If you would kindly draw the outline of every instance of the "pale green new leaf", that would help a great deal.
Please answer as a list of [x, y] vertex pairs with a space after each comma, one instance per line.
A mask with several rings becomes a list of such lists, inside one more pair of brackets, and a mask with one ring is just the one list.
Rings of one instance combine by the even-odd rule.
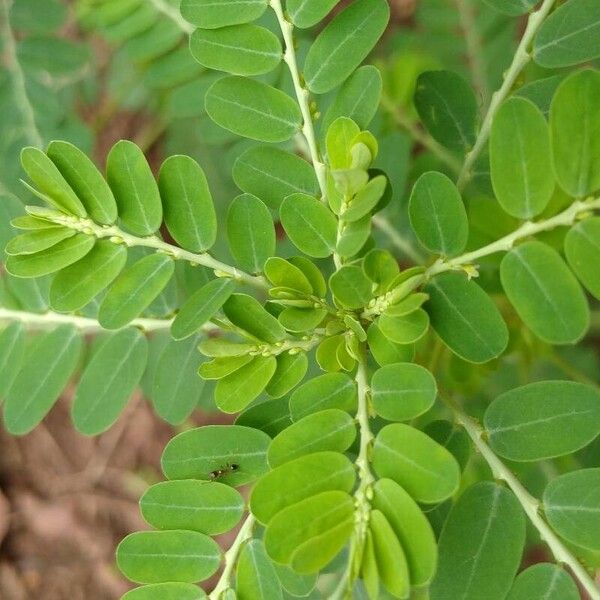
[[284, 259], [279, 257], [271, 257], [266, 262], [264, 268], [265, 274], [274, 287], [283, 287], [298, 292], [302, 295], [312, 295], [313, 289], [308, 279], [301, 269]]
[[330, 288], [337, 303], [344, 308], [353, 309], [357, 309], [366, 306], [372, 297], [372, 283], [360, 267], [353, 265], [346, 265], [337, 270], [330, 278], [329, 282]]
[[506, 600], [580, 600], [579, 590], [568, 573], [558, 565], [546, 563], [540, 563], [527, 568], [517, 576]]
[[420, 308], [402, 316], [397, 316], [392, 313], [383, 313], [377, 321], [380, 331], [393, 343], [405, 345], [414, 343], [423, 337], [427, 332], [429, 328], [429, 317], [427, 312]]
[[259, 340], [266, 342], [270, 344], [274, 344], [284, 339], [286, 335], [285, 331], [279, 321], [264, 308], [261, 303], [252, 296], [245, 294], [236, 293], [231, 295], [223, 305], [223, 310], [228, 319], [235, 325]]
[[277, 367], [265, 390], [272, 398], [279, 398], [285, 395], [299, 384], [305, 376], [308, 369], [308, 359], [306, 353], [302, 352], [294, 354], [288, 352], [277, 355]]
[[236, 592], [238, 600], [283, 600], [281, 585], [273, 563], [267, 555], [263, 542], [257, 539], [252, 539], [245, 544], [238, 559], [236, 577]]
[[381, 366], [387, 365], [395, 363], [411, 361], [414, 356], [414, 345], [409, 344], [403, 345], [394, 343], [382, 333], [377, 323], [373, 323], [369, 328], [367, 332], [369, 349], [377, 363]]
[[43, 251], [48, 249], [65, 239], [75, 236], [76, 230], [63, 227], [53, 227], [51, 228], [34, 230], [23, 233], [14, 237], [9, 241], [4, 250], [9, 255], [28, 255]]
[[181, 0], [181, 14], [189, 22], [202, 28], [211, 29], [254, 21], [264, 13], [268, 6], [267, 0], [231, 0]]

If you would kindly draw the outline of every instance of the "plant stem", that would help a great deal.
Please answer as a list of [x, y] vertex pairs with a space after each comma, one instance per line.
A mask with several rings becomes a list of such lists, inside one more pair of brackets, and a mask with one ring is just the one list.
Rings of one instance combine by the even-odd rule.
[[484, 149], [490, 135], [493, 120], [500, 106], [510, 93], [518, 77], [531, 60], [530, 45], [535, 35], [555, 4], [556, 0], [544, 0], [539, 10], [530, 14], [524, 34], [518, 46], [512, 62], [505, 74], [502, 86], [492, 96], [490, 104], [477, 138], [472, 150], [467, 155], [459, 176], [457, 184], [459, 189], [463, 190], [472, 177], [472, 169], [476, 161]]
[[419, 264], [423, 262], [423, 257], [408, 240], [404, 239], [397, 231], [387, 218], [379, 214], [377, 214], [372, 217], [372, 222], [382, 233], [386, 235], [394, 247], [398, 249], [401, 253], [416, 263]]
[[5, 64], [12, 80], [15, 103], [23, 118], [25, 135], [27, 143], [40, 148], [43, 144], [43, 140], [35, 121], [35, 117], [33, 109], [27, 93], [25, 79], [23, 72], [17, 58], [16, 49], [16, 42], [10, 24], [10, 9], [13, 3], [12, 0], [0, 0], [0, 30], [4, 41], [3, 46], [5, 58]]
[[484, 440], [485, 431], [481, 428], [477, 422], [467, 415], [451, 400], [445, 399], [446, 403], [454, 413], [457, 421], [465, 430], [482, 456], [491, 468], [494, 477], [505, 482], [513, 492], [532, 524], [538, 531], [542, 539], [548, 546], [557, 561], [568, 566], [587, 592], [592, 600], [600, 600], [600, 591], [589, 574], [545, 521], [540, 514], [541, 502], [530, 494], [505, 464], [494, 453]]
[[56, 214], [49, 216], [45, 215], [44, 218], [63, 226], [99, 238], [108, 238], [115, 243], [123, 243], [129, 247], [137, 246], [151, 248], [169, 255], [175, 259], [187, 261], [193, 264], [200, 265], [213, 269], [218, 276], [222, 274], [238, 281], [260, 289], [269, 290], [269, 285], [263, 277], [254, 276], [217, 260], [207, 253], [196, 254], [165, 242], [156, 236], [140, 237], [132, 235], [115, 226], [105, 226], [99, 225], [89, 219], [83, 219], [72, 216]]
[[276, 16], [283, 36], [285, 49], [283, 57], [291, 75], [298, 104], [302, 114], [303, 120], [302, 132], [307, 143], [310, 156], [320, 188], [322, 200], [326, 203], [327, 189], [326, 167], [319, 152], [310, 106], [310, 93], [303, 84], [297, 62], [293, 36], [294, 25], [286, 19], [282, 6], [281, 0], [270, 0], [270, 5]]
[[[58, 325], [65, 324], [73, 325], [85, 333], [93, 333], [105, 331], [97, 320], [80, 316], [58, 313], [50, 311], [42, 314], [4, 308], [0, 308], [0, 322], [5, 321], [20, 321], [29, 329], [37, 330], [51, 328]], [[140, 318], [132, 321], [129, 325], [140, 328], [147, 332], [170, 329], [172, 319], [154, 319]], [[207, 324], [202, 328], [209, 332], [217, 327]]]
[[252, 537], [253, 529], [255, 524], [255, 520], [253, 516], [249, 514], [237, 535], [233, 543], [224, 556], [225, 562], [225, 567], [214, 589], [209, 595], [209, 600], [219, 600], [224, 592], [230, 588], [230, 584], [233, 573], [241, 552], [243, 544], [246, 540]]
[[170, 19], [185, 33], [189, 35], [194, 31], [195, 27], [186, 21], [181, 15], [178, 8], [166, 0], [149, 0], [150, 3], [160, 12]]

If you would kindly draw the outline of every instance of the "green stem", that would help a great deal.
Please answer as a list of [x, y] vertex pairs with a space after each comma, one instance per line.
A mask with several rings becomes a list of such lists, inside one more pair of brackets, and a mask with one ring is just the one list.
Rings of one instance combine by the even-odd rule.
[[217, 260], [207, 253], [196, 254], [165, 242], [156, 236], [138, 237], [130, 234], [115, 226], [105, 226], [99, 225], [89, 219], [84, 219], [66, 215], [54, 214], [50, 216], [45, 216], [46, 219], [68, 228], [99, 238], [107, 238], [116, 243], [123, 243], [129, 247], [137, 246], [151, 248], [169, 255], [178, 260], [188, 261], [193, 264], [204, 266], [214, 270], [217, 276], [223, 275], [243, 283], [250, 285], [259, 289], [268, 290], [269, 286], [264, 277], [254, 276]]
[[453, 412], [457, 421], [465, 430], [482, 456], [490, 467], [495, 478], [503, 481], [510, 487], [529, 519], [551, 551], [557, 562], [568, 566], [587, 592], [592, 600], [600, 600], [600, 591], [588, 573], [575, 557], [540, 515], [541, 502], [530, 494], [510, 470], [494, 453], [484, 440], [485, 432], [477, 422], [463, 412], [453, 401], [446, 399], [445, 401]]
[[422, 263], [424, 258], [414, 247], [410, 242], [401, 236], [387, 218], [379, 214], [377, 214], [372, 217], [372, 223], [389, 239], [393, 246], [397, 249], [404, 255], [413, 261], [418, 264]]
[[182, 17], [178, 8], [172, 4], [165, 0], [149, 0], [150, 3], [160, 12], [171, 20], [185, 33], [189, 35], [196, 29]]
[[231, 586], [231, 580], [244, 543], [246, 540], [252, 537], [255, 524], [255, 520], [253, 516], [249, 514], [228, 551], [224, 555], [225, 565], [224, 569], [214, 589], [209, 595], [209, 600], [220, 600], [222, 596]]
[[530, 14], [524, 34], [518, 46], [512, 62], [504, 77], [503, 83], [499, 90], [492, 95], [491, 102], [472, 150], [467, 155], [459, 176], [457, 184], [460, 190], [463, 190], [471, 179], [473, 167], [486, 145], [490, 135], [493, 120], [501, 104], [509, 95], [518, 77], [531, 60], [530, 46], [535, 35], [555, 4], [556, 0], [544, 0], [539, 10]]

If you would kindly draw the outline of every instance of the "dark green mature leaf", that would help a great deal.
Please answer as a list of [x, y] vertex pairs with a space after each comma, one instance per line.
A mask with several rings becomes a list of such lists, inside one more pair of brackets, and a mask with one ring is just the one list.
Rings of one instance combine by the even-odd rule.
[[332, 20], [319, 35], [309, 50], [304, 67], [304, 75], [309, 89], [318, 94], [326, 93], [341, 84], [359, 65], [370, 52], [385, 29], [389, 18], [389, 5], [383, 0], [357, 0]]
[[112, 192], [101, 173], [87, 155], [71, 143], [63, 141], [54, 141], [49, 144], [47, 151], [48, 156], [56, 166], [64, 178], [81, 201], [93, 221], [103, 224], [113, 224], [117, 218], [117, 205]]
[[337, 303], [345, 308], [352, 309], [357, 309], [366, 306], [372, 297], [372, 283], [360, 267], [353, 265], [346, 265], [337, 270], [330, 278], [329, 282], [330, 288]]
[[264, 308], [260, 302], [253, 297], [246, 294], [235, 293], [231, 295], [222, 307], [225, 314], [232, 323], [246, 332], [255, 338], [273, 345], [286, 337], [286, 333], [279, 321]]
[[25, 353], [25, 331], [23, 325], [16, 320], [6, 326], [0, 333], [0, 400], [3, 399], [10, 388], [21, 367]]
[[235, 424], [249, 427], [262, 431], [273, 438], [291, 424], [291, 420], [288, 407], [286, 402], [279, 399], [275, 399], [258, 403], [253, 405], [240, 414], [235, 420]]
[[450, 149], [462, 152], [469, 150], [474, 143], [476, 138], [477, 116], [478, 112], [476, 99], [472, 89], [464, 79], [455, 73], [448, 71], [428, 71], [419, 76], [414, 98], [415, 106], [425, 126], [431, 135], [439, 142]]
[[583, 197], [600, 188], [600, 121], [600, 113], [597, 109], [597, 99], [600, 94], [600, 72], [592, 70], [583, 70], [570, 75], [559, 87], [552, 101], [550, 113], [550, 125], [555, 175], [560, 186], [569, 194], [575, 197]]
[[48, 228], [28, 231], [14, 237], [9, 241], [4, 250], [9, 255], [28, 255], [43, 251], [50, 248], [63, 240], [75, 235], [75, 230], [63, 227], [52, 227]]
[[209, 29], [250, 22], [260, 17], [266, 11], [268, 4], [267, 0], [246, 0], [242, 3], [238, 0], [182, 0], [181, 7], [182, 16], [189, 22], [202, 28]]
[[217, 543], [211, 538], [201, 533], [190, 531], [146, 531], [130, 534], [117, 547], [117, 563], [119, 568], [128, 579], [138, 583], [156, 583], [171, 582], [194, 583], [208, 578], [216, 571], [221, 561], [221, 551]]
[[600, 550], [600, 468], [583, 469], [562, 475], [552, 480], [545, 489], [543, 497], [543, 506], [545, 515], [553, 529], [562, 537], [568, 541], [580, 547], [596, 551]]
[[99, 308], [98, 319], [102, 326], [107, 329], [118, 329], [126, 325], [141, 314], [152, 302], [166, 286], [174, 271], [174, 262], [170, 257], [163, 254], [151, 254], [138, 261], [121, 273], [106, 295]]
[[76, 392], [72, 409], [73, 422], [77, 430], [86, 435], [96, 435], [111, 427], [120, 415], [141, 378], [147, 363], [148, 348], [145, 336], [138, 329], [128, 328], [110, 335], [102, 341], [83, 372]]
[[454, 256], [461, 253], [465, 249], [468, 237], [468, 220], [461, 196], [454, 183], [446, 176], [441, 173], [430, 171], [422, 175], [415, 184], [410, 197], [409, 212], [411, 225], [422, 245], [432, 252], [448, 256]]
[[277, 148], [265, 146], [256, 146], [245, 151], [236, 161], [233, 168], [233, 177], [235, 182], [243, 191], [258, 197], [271, 208], [278, 209], [281, 203], [285, 197], [294, 193], [301, 193], [314, 196], [320, 193], [314, 170], [310, 164], [298, 156]]
[[50, 289], [50, 304], [56, 311], [67, 312], [76, 311], [84, 307], [113, 281], [125, 266], [127, 255], [126, 247], [122, 245], [117, 245], [107, 240], [98, 240], [93, 247], [84, 257], [57, 273], [52, 282]]
[[348, 375], [341, 373], [328, 373], [309, 380], [292, 393], [289, 403], [290, 411], [293, 420], [297, 421], [313, 413], [333, 408], [355, 413], [357, 406], [357, 392], [355, 383]]
[[407, 363], [389, 364], [377, 370], [372, 377], [371, 388], [373, 407], [377, 413], [386, 420], [399, 421], [407, 421], [419, 416], [431, 408], [436, 399], [437, 387], [433, 375], [425, 368], [415, 364]]
[[313, 197], [305, 194], [295, 193], [285, 198], [280, 207], [280, 217], [282, 225], [290, 239], [296, 247], [309, 256], [317, 258], [325, 258], [332, 254], [336, 246], [337, 228], [337, 221], [327, 206]]
[[176, 480], [154, 484], [145, 492], [140, 501], [140, 510], [145, 521], [154, 528], [164, 530], [171, 530], [175, 529], [197, 531], [211, 536], [229, 531], [241, 520], [245, 505], [243, 497], [233, 487], [217, 482], [205, 482], [194, 480]]
[[595, 0], [569, 0], [562, 5], [558, 7], [542, 24], [534, 42], [534, 60], [543, 67], [552, 68], [557, 68], [580, 64], [600, 57], [600, 49], [598, 43], [598, 37], [600, 33], [600, 8]]
[[514, 17], [519, 16], [530, 11], [537, 4], [536, 0], [482, 0], [487, 4], [499, 12]]
[[600, 263], [600, 218], [595, 217], [581, 221], [569, 230], [565, 238], [564, 247], [567, 260], [571, 268], [585, 287], [595, 298], [600, 299], [600, 278], [596, 265]]
[[164, 218], [169, 232], [178, 243], [182, 247], [193, 252], [203, 252], [209, 249], [215, 242], [217, 233], [217, 221], [211, 194], [205, 174], [196, 161], [189, 157], [180, 155], [168, 158], [161, 167], [159, 175], [159, 188], [163, 203]]
[[228, 27], [213, 29], [197, 29], [190, 38], [190, 49], [193, 56], [199, 63], [208, 68], [227, 72], [236, 75], [244, 75], [248, 76], [264, 74], [276, 68], [283, 58], [283, 51], [278, 37], [266, 28], [251, 24], [241, 24]]
[[460, 468], [451, 453], [420, 431], [404, 424], [392, 424], [384, 427], [377, 435], [373, 449], [373, 467], [378, 476], [391, 479], [400, 485], [417, 501], [430, 504], [440, 502], [451, 496], [457, 491], [460, 478]]
[[21, 435], [29, 432], [43, 419], [67, 384], [77, 365], [82, 345], [81, 337], [76, 329], [69, 325], [62, 325], [36, 339], [33, 346], [29, 351], [7, 394], [4, 409], [4, 423], [9, 432], [16, 435]]
[[5, 269], [14, 276], [27, 278], [44, 276], [65, 268], [83, 258], [94, 246], [96, 238], [80, 233], [61, 241], [47, 249], [35, 254], [15, 255], [6, 257]]
[[238, 600], [283, 600], [281, 585], [274, 565], [267, 555], [263, 542], [257, 539], [253, 539], [245, 544], [238, 560], [236, 578], [236, 592]]
[[439, 565], [430, 589], [431, 600], [455, 600], [459, 598], [466, 600], [503, 600], [509, 592], [520, 563], [525, 540], [525, 521], [522, 509], [512, 492], [501, 486], [490, 482], [479, 482], [464, 492], [450, 512], [439, 541]]
[[296, 27], [303, 28], [309, 28], [323, 20], [332, 9], [340, 0], [287, 0], [286, 5], [286, 9], [291, 21]]
[[522, 461], [543, 460], [573, 453], [593, 441], [600, 432], [600, 393], [593, 388], [577, 382], [561, 381], [543, 381], [529, 384], [506, 392], [495, 399], [486, 411], [484, 423], [488, 433], [490, 445], [496, 453], [511, 460]]
[[181, 340], [186, 338], [192, 335], [200, 329], [206, 322], [210, 320], [232, 294], [236, 287], [236, 282], [229, 279], [218, 278], [207, 283], [190, 297], [180, 309], [171, 327], [171, 334], [174, 339]]
[[163, 350], [156, 366], [151, 398], [155, 409], [162, 418], [169, 423], [176, 425], [180, 424], [188, 418], [200, 401], [205, 383], [197, 374], [200, 357], [197, 350], [198, 337], [191, 337], [182, 341], [170, 341]]
[[559, 344], [573, 343], [583, 336], [589, 325], [589, 308], [584, 294], [577, 281], [558, 253], [548, 245], [538, 241], [529, 241], [511, 250], [502, 260], [500, 274], [503, 287], [510, 301], [525, 324], [541, 339], [550, 343]]
[[217, 80], [207, 92], [205, 100], [207, 113], [218, 125], [241, 136], [267, 142], [281, 142], [289, 139], [301, 129], [302, 117], [297, 103], [287, 94], [264, 83], [238, 76], [229, 76]]
[[490, 141], [490, 155], [491, 177], [496, 197], [506, 212], [518, 218], [529, 219], [539, 214], [545, 209], [553, 194], [555, 186], [554, 179], [548, 175], [552, 172], [552, 158], [548, 125], [541, 111], [530, 101], [523, 98], [514, 97], [505, 102], [496, 113], [492, 127]]
[[116, 199], [120, 219], [125, 229], [136, 235], [145, 236], [155, 233], [160, 227], [162, 220], [162, 206], [158, 187], [151, 170], [143, 153], [137, 145], [127, 140], [121, 140], [114, 145], [107, 156], [107, 179]]
[[21, 163], [24, 170], [38, 189], [53, 206], [62, 212], [80, 217], [86, 217], [87, 213], [82, 203], [53, 162], [42, 150], [32, 147], [26, 147], [21, 152]]
[[168, 479], [194, 479], [211, 480], [216, 479], [220, 482], [236, 487], [251, 482], [268, 470], [267, 459], [267, 449], [271, 441], [268, 435], [256, 429], [239, 425], [212, 425], [189, 430], [174, 437], [166, 446], [161, 459], [163, 471]]
[[[300, 501], [320, 493], [335, 490], [349, 493], [354, 485], [356, 476], [354, 466], [346, 456], [336, 452], [324, 451], [303, 456], [273, 469], [259, 480], [252, 492], [250, 499], [250, 507], [253, 514], [261, 523], [266, 524], [280, 511]], [[285, 494], [280, 493], [285, 489]]]
[[195, 585], [183, 583], [168, 582], [168, 583], [153, 584], [140, 587], [131, 590], [124, 595], [121, 600], [203, 600], [207, 597], [204, 591]]
[[462, 470], [466, 469], [471, 453], [471, 442], [467, 433], [461, 428], [445, 420], [437, 420], [429, 422], [422, 430], [429, 436], [441, 445], [445, 447], [454, 455]]
[[456, 354], [469, 362], [480, 363], [486, 362], [500, 355], [508, 345], [508, 330], [496, 306], [486, 293], [474, 282], [469, 280], [461, 273], [448, 272], [435, 277], [424, 289], [431, 296], [425, 307], [430, 316], [432, 326], [445, 344]]
[[244, 269], [257, 274], [262, 271], [265, 261], [275, 253], [276, 238], [274, 225], [270, 212], [263, 202], [251, 194], [242, 194], [234, 199], [229, 208], [227, 219], [227, 234], [230, 250], [237, 263]]
[[539, 563], [524, 570], [517, 577], [506, 600], [580, 600], [580, 594], [573, 580], [567, 572], [558, 565], [546, 563]]

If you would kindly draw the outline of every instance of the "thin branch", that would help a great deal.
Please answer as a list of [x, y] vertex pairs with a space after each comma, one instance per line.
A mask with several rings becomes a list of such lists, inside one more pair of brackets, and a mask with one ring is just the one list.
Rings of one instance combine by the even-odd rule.
[[556, 0], [545, 0], [538, 10], [530, 14], [525, 31], [514, 56], [512, 63], [506, 73], [501, 88], [492, 95], [490, 105], [473, 148], [467, 155], [459, 176], [457, 184], [460, 190], [464, 189], [471, 179], [473, 167], [486, 145], [490, 135], [492, 123], [501, 104], [509, 95], [518, 77], [531, 60], [530, 46], [535, 35], [555, 4]]
[[196, 29], [182, 17], [178, 8], [166, 0], [149, 0], [150, 3], [160, 12], [170, 19], [185, 33], [189, 35]]
[[413, 261], [418, 264], [422, 263], [424, 258], [414, 247], [409, 241], [402, 237], [386, 217], [377, 214], [372, 217], [372, 223], [385, 235], [386, 235], [394, 247], [398, 249], [401, 253]]

